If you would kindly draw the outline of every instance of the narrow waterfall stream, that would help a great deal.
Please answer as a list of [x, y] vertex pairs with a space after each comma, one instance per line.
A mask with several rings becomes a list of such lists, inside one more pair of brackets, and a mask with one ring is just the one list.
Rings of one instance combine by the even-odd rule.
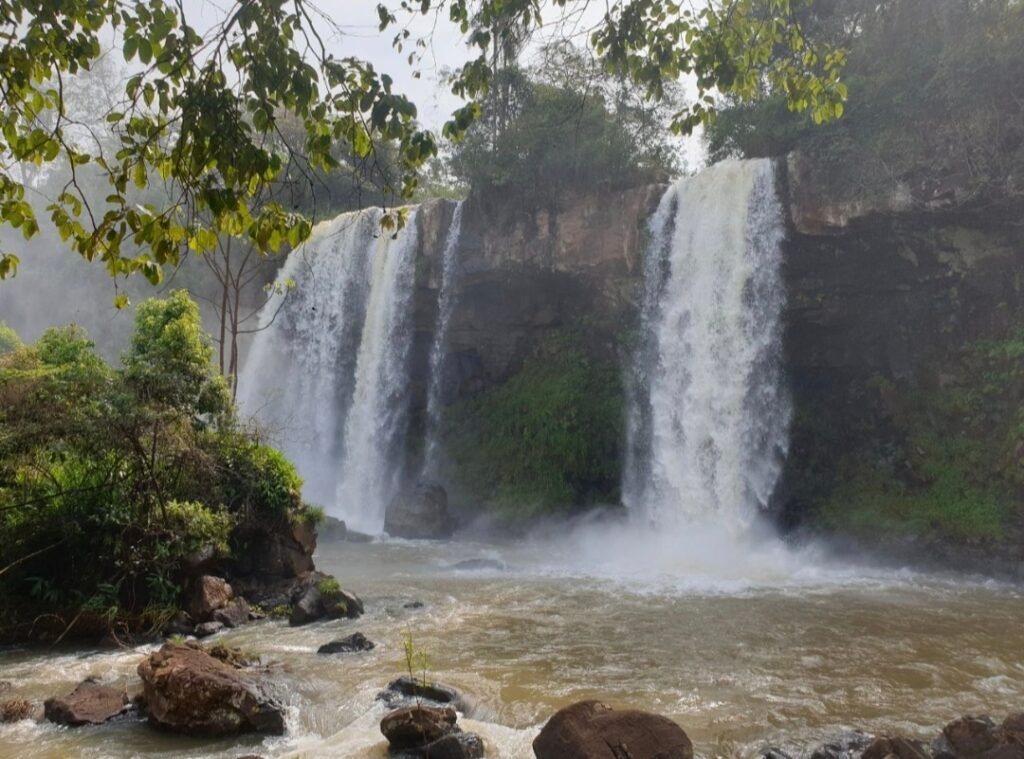
[[667, 191], [649, 224], [650, 234], [641, 311], [641, 338], [630, 377], [627, 459], [623, 483], [624, 498], [633, 511], [662, 526], [707, 517], [732, 530], [745, 528], [770, 498], [778, 478], [787, 443], [789, 405], [781, 374], [781, 314], [785, 298], [780, 272], [783, 225], [771, 161], [722, 162], [693, 177], [684, 178]]
[[439, 285], [438, 310], [429, 358], [429, 378], [427, 396], [427, 424], [423, 470], [423, 474], [428, 477], [436, 477], [438, 466], [440, 425], [442, 410], [444, 373], [449, 323], [456, 304], [456, 278], [464, 202], [460, 201], [455, 207], [441, 256], [441, 280]]

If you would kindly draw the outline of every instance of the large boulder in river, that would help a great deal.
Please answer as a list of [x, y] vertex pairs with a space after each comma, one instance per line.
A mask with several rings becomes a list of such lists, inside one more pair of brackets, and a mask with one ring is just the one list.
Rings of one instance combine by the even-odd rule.
[[289, 624], [296, 627], [322, 619], [357, 618], [364, 612], [362, 601], [353, 593], [342, 588], [335, 578], [318, 572], [312, 572], [308, 578], [304, 588], [293, 596], [292, 607]]
[[537, 759], [646, 759], [693, 759], [692, 744], [685, 732], [674, 722], [662, 716], [635, 710], [615, 710], [599, 701], [583, 701], [571, 705], [557, 712], [544, 727], [533, 742], [533, 748]]
[[147, 707], [150, 722], [157, 727], [191, 735], [224, 736], [250, 732], [281, 734], [285, 731], [284, 707], [267, 692], [267, 684], [251, 673], [233, 667], [211, 656], [197, 646], [183, 646], [168, 644], [141, 662], [138, 669], [144, 688], [143, 696]]
[[47, 720], [55, 723], [74, 727], [86, 725], [101, 724], [127, 711], [129, 707], [129, 700], [124, 690], [102, 685], [91, 680], [86, 680], [78, 685], [73, 691], [64, 697], [47, 699], [44, 704], [44, 715]]
[[384, 530], [389, 536], [412, 539], [441, 539], [451, 536], [453, 526], [448, 511], [447, 493], [441, 485], [431, 482], [423, 481], [416, 484], [414, 489], [402, 491], [388, 506], [385, 516]]

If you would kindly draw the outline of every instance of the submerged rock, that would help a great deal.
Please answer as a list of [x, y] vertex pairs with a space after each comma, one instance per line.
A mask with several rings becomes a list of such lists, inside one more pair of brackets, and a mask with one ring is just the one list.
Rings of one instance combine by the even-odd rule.
[[533, 742], [533, 748], [537, 759], [646, 759], [693, 759], [692, 745], [686, 733], [674, 722], [663, 716], [634, 710], [615, 710], [599, 701], [583, 701], [571, 705], [557, 712], [544, 727]]
[[930, 755], [921, 742], [898, 737], [878, 737], [873, 740], [863, 752], [861, 759], [885, 759], [890, 756], [899, 759], [930, 759]]
[[478, 571], [485, 570], [504, 571], [508, 568], [504, 562], [494, 559], [480, 558], [461, 561], [453, 564], [450, 568], [456, 571]]
[[429, 482], [419, 482], [412, 491], [404, 490], [389, 505], [386, 510], [384, 528], [385, 532], [392, 537], [415, 539], [439, 539], [449, 537], [452, 532], [452, 522], [448, 512], [447, 492], [440, 484]]
[[874, 741], [874, 736], [860, 731], [848, 731], [836, 735], [827, 742], [813, 751], [810, 759], [859, 759], [862, 752]]
[[452, 732], [420, 748], [389, 752], [390, 759], [483, 759], [485, 755], [485, 747], [482, 739], [478, 734], [462, 732], [456, 725]]
[[330, 642], [319, 647], [318, 653], [323, 654], [351, 653], [371, 650], [375, 648], [375, 644], [366, 638], [362, 633], [357, 632], [344, 638]]
[[307, 624], [324, 618], [335, 619], [344, 617], [354, 619], [362, 615], [364, 611], [363, 603], [355, 594], [340, 587], [336, 579], [322, 572], [312, 571], [293, 578], [249, 589], [249, 596], [275, 616], [278, 609], [287, 609], [290, 624], [297, 626]]
[[936, 755], [969, 756], [981, 754], [995, 747], [999, 741], [996, 724], [987, 714], [978, 716], [966, 715], [949, 723], [943, 728], [942, 735], [934, 748]]
[[455, 710], [450, 707], [412, 706], [398, 709], [387, 714], [380, 723], [380, 729], [393, 750], [414, 749], [422, 748], [446, 735], [454, 730], [457, 717]]
[[71, 693], [64, 697], [47, 699], [44, 704], [44, 717], [52, 722], [73, 727], [103, 723], [126, 712], [129, 707], [129, 700], [125, 691], [102, 685], [91, 680], [86, 680], [78, 685]]
[[467, 704], [457, 690], [448, 686], [437, 683], [424, 683], [406, 674], [390, 682], [387, 687], [376, 696], [377, 700], [381, 700], [393, 707], [414, 699], [425, 700], [436, 704], [449, 705], [465, 713], [469, 711]]
[[137, 670], [144, 687], [144, 698], [151, 724], [161, 728], [192, 735], [223, 736], [249, 732], [280, 734], [285, 732], [284, 707], [267, 692], [267, 684], [251, 674], [226, 664], [197, 647], [168, 644], [141, 662]]

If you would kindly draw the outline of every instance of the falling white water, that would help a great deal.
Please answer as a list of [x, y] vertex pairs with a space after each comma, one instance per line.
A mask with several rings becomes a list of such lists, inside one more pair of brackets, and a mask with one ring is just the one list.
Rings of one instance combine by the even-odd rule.
[[393, 494], [401, 474], [408, 380], [408, 356], [412, 338], [411, 305], [417, 237], [415, 214], [410, 214], [405, 227], [396, 235], [382, 232], [380, 208], [341, 215], [316, 227], [308, 241], [290, 255], [277, 281], [282, 290], [291, 279], [296, 287], [285, 295], [275, 295], [261, 313], [260, 324], [240, 381], [242, 409], [259, 417], [306, 481], [304, 496], [361, 530], [380, 531], [385, 505]]
[[776, 484], [786, 450], [790, 408], [781, 373], [781, 314], [785, 299], [780, 270], [784, 228], [770, 160], [720, 163], [693, 177], [685, 178], [668, 190], [651, 222], [641, 319], [641, 339], [630, 381], [628, 444], [623, 493], [630, 508], [657, 525], [708, 519], [733, 532], [748, 526], [759, 509], [767, 505]]
[[448, 326], [456, 303], [455, 293], [456, 287], [455, 279], [457, 264], [457, 254], [461, 235], [463, 204], [461, 200], [455, 207], [446, 238], [441, 261], [441, 278], [438, 297], [438, 311], [429, 359], [429, 370], [430, 374], [427, 397], [427, 421], [423, 470], [423, 476], [435, 477], [438, 469], [438, 439], [442, 408], [442, 394], [447, 343]]

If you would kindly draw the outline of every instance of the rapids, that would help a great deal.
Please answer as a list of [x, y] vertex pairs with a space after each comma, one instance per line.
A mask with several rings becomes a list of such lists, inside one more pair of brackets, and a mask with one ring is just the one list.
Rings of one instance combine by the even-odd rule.
[[[217, 637], [261, 654], [289, 695], [289, 734], [281, 738], [199, 741], [161, 733], [131, 721], [95, 728], [69, 729], [26, 721], [0, 727], [0, 757], [233, 757], [252, 752], [269, 757], [385, 757], [385, 745], [377, 726], [383, 710], [374, 693], [403, 671], [401, 633], [407, 627], [430, 658], [429, 678], [458, 687], [475, 705], [461, 724], [484, 735], [491, 758], [530, 759], [532, 737], [555, 709], [584, 697], [660, 712], [680, 722], [704, 757], [753, 757], [769, 743], [798, 753], [840, 729], [892, 730], [930, 740], [946, 721], [966, 712], [1002, 715], [1024, 702], [1024, 600], [1018, 590], [996, 583], [833, 565], [812, 552], [791, 553], [772, 540], [740, 544], [713, 529], [696, 530], [683, 540], [597, 525], [576, 530], [569, 538], [503, 544], [388, 542], [323, 546], [316, 563], [362, 595], [368, 610], [364, 618], [289, 628], [285, 622], [263, 621]], [[90, 674], [137, 689], [136, 665], [151, 646], [128, 651], [66, 647], [9, 649], [0, 656], [0, 679], [13, 682], [11, 694], [38, 699], [64, 693]], [[369, 654], [318, 656], [317, 646], [358, 629], [378, 644]], [[492, 559], [505, 567], [463, 572], [451, 567], [458, 561], [476, 558]], [[412, 600], [423, 601], [423, 609], [403, 608]]]

